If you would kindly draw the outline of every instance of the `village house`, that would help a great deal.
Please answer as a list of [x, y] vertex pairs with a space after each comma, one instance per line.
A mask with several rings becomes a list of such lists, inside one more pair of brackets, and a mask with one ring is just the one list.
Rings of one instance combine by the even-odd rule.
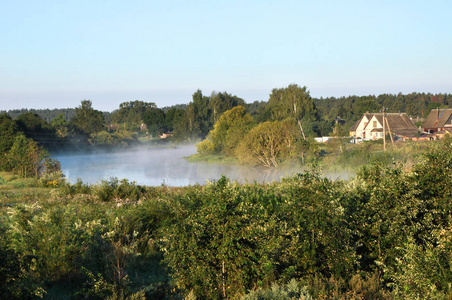
[[434, 134], [438, 136], [443, 136], [447, 132], [452, 132], [452, 109], [435, 109], [430, 111], [430, 112], [422, 126], [422, 128], [425, 132]]
[[172, 133], [162, 133], [159, 137], [160, 139], [164, 139], [168, 138], [172, 136]]
[[107, 125], [107, 130], [110, 131], [114, 131], [119, 129], [119, 125], [114, 124], [111, 124]]
[[365, 128], [369, 122], [369, 121], [372, 117], [374, 115], [370, 113], [366, 113], [351, 127], [350, 132], [350, 137], [365, 139], [366, 139], [365, 132]]
[[402, 140], [414, 138], [419, 136], [419, 131], [410, 119], [405, 113], [385, 113], [384, 118], [383, 117], [383, 113], [372, 113], [374, 114], [365, 113], [361, 118], [350, 130], [350, 136], [363, 139], [364, 140], [374, 140], [383, 138], [384, 133], [383, 130], [383, 122], [385, 122], [384, 126], [387, 133], [391, 132], [395, 140], [396, 139], [402, 139]]

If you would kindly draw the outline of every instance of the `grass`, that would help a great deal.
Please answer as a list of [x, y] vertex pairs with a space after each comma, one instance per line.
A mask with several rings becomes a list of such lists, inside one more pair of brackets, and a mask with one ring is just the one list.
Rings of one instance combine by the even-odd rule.
[[22, 178], [19, 176], [15, 174], [8, 172], [0, 172], [0, 189], [22, 188], [36, 186], [36, 179], [34, 178]]
[[203, 162], [219, 164], [227, 164], [229, 165], [234, 164], [238, 164], [238, 160], [235, 158], [222, 155], [214, 155], [216, 154], [206, 155], [194, 154], [186, 158], [188, 162]]
[[15, 174], [8, 172], [0, 172], [0, 205], [10, 205], [17, 202], [31, 201], [41, 199], [48, 198], [49, 196], [50, 189], [46, 188], [41, 188], [36, 186], [37, 180], [34, 178], [22, 178]]

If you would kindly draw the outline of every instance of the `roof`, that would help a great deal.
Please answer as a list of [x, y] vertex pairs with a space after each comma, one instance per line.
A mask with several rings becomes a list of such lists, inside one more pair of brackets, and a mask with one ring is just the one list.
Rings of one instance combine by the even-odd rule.
[[371, 113], [365, 113], [360, 117], [362, 118], [358, 119], [350, 129], [350, 131], [356, 131], [356, 130], [358, 127], [360, 123], [364, 117], [367, 117], [368, 121], [369, 120], [372, 118], [373, 114]]
[[[418, 132], [418, 130], [414, 124], [407, 115], [406, 113], [386, 113], [385, 115], [387, 120], [387, 124], [389, 124], [389, 129], [396, 134], [402, 136], [415, 136]], [[383, 124], [383, 113], [373, 114], [376, 118], [380, 124]]]
[[361, 117], [360, 119], [356, 121], [352, 127], [351, 126], [350, 131], [356, 131], [356, 130], [358, 126], [361, 121]]
[[450, 118], [452, 114], [452, 109], [433, 109], [435, 110], [431, 110], [425, 121], [422, 126], [422, 128], [427, 128], [425, 129], [434, 128], [440, 128], [445, 127], [445, 126], [447, 122]]
[[383, 128], [375, 128], [370, 131], [372, 132], [383, 132]]

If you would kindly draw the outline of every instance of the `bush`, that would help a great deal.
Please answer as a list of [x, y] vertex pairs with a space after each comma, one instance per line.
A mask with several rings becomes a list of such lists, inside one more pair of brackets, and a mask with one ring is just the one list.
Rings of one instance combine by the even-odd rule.
[[38, 179], [38, 186], [55, 188], [63, 186], [66, 182], [64, 175], [61, 171], [55, 171], [57, 172], [45, 173]]
[[91, 186], [87, 184], [84, 184], [82, 180], [79, 177], [74, 185], [67, 182], [65, 182], [61, 188], [61, 192], [62, 196], [72, 195], [81, 194], [91, 194], [92, 190]]
[[126, 179], [122, 179], [120, 182], [117, 178], [111, 178], [107, 181], [103, 180], [99, 183], [93, 186], [93, 191], [94, 195], [98, 197], [99, 200], [106, 201], [110, 201], [114, 199], [123, 200], [130, 200], [137, 201], [140, 197], [145, 191], [144, 187], [139, 186], [134, 182], [130, 182]]
[[271, 289], [259, 289], [251, 292], [243, 297], [242, 296], [242, 300], [263, 300], [267, 299], [290, 300], [308, 300], [312, 299], [311, 295], [309, 294], [307, 286], [302, 286], [296, 279], [292, 279], [286, 284], [278, 285], [277, 283], [273, 283]]
[[214, 144], [210, 141], [211, 140], [206, 139], [201, 142], [197, 144], [196, 143], [197, 152], [201, 155], [207, 155], [211, 154], [216, 153]]
[[118, 179], [116, 178], [109, 178], [111, 179], [107, 181], [103, 180], [99, 183], [93, 186], [93, 194], [98, 197], [99, 200], [104, 201], [108, 201], [112, 200], [115, 193], [115, 189], [118, 187]]

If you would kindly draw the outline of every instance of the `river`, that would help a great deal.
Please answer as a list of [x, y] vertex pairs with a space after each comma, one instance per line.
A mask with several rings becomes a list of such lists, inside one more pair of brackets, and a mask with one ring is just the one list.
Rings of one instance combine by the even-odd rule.
[[181, 145], [175, 146], [147, 147], [110, 152], [62, 153], [51, 156], [61, 162], [62, 171], [71, 183], [75, 183], [79, 177], [85, 183], [93, 184], [101, 180], [107, 180], [111, 178], [127, 179], [140, 185], [153, 186], [165, 185], [172, 186], [185, 186], [197, 184], [204, 184], [208, 181], [218, 180], [223, 175], [227, 177], [232, 181], [245, 182], [255, 182], [266, 183], [281, 179], [281, 177], [292, 175], [304, 171], [300, 169], [271, 169], [254, 167], [194, 162], [189, 162], [184, 158], [197, 152], [195, 145]]

